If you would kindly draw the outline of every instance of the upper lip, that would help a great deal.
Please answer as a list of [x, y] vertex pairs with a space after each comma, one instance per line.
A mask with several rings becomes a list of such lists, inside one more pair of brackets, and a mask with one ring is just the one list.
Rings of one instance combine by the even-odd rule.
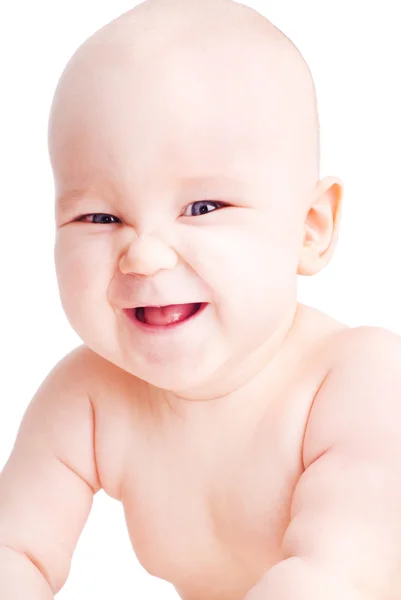
[[202, 304], [205, 302], [200, 300], [193, 301], [195, 300], [191, 300], [185, 301], [182, 300], [178, 301], [168, 301], [141, 303], [137, 303], [133, 306], [128, 307], [128, 309], [138, 308], [145, 307], [163, 307], [172, 305], [187, 304]]

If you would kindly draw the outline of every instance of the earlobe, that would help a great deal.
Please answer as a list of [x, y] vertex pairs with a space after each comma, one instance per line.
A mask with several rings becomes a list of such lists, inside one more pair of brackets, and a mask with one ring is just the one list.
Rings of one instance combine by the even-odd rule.
[[315, 274], [320, 271], [327, 265], [333, 254], [337, 243], [341, 214], [343, 191], [344, 187], [342, 181], [337, 177], [331, 176], [323, 179], [317, 184], [304, 224], [304, 234], [298, 267], [297, 274], [309, 276]]

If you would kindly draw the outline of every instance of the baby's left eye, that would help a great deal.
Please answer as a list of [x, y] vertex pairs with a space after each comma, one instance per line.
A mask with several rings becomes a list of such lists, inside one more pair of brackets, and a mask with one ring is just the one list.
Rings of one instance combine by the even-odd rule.
[[183, 216], [198, 216], [203, 214], [207, 214], [209, 212], [213, 212], [206, 209], [207, 206], [214, 206], [215, 208], [220, 205], [220, 206], [224, 207], [225, 205], [224, 203], [215, 201], [206, 200], [198, 201], [189, 204], [187, 208], [191, 206], [202, 205], [204, 206], [200, 208], [199, 212], [198, 214], [195, 210], [195, 215], [192, 210], [190, 215], [184, 213]]

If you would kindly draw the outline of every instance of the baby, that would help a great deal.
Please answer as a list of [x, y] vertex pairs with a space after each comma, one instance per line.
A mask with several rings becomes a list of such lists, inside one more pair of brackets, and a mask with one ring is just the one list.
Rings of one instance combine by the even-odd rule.
[[310, 276], [324, 269], [333, 253], [338, 235], [343, 184], [336, 176], [319, 180], [319, 127], [313, 78], [301, 55], [285, 35], [257, 12], [230, 0], [147, 0], [91, 36], [70, 59], [56, 89], [49, 121], [49, 148], [56, 189], [56, 228], [55, 261], [62, 304], [70, 324], [84, 342], [53, 368], [29, 403], [10, 456], [0, 476], [0, 596], [2, 600], [51, 600], [66, 583], [73, 553], [99, 489], [123, 503], [131, 544], [142, 566], [153, 575], [171, 582], [184, 600], [393, 600], [401, 597], [401, 339], [379, 327], [349, 327], [297, 301], [297, 275]]

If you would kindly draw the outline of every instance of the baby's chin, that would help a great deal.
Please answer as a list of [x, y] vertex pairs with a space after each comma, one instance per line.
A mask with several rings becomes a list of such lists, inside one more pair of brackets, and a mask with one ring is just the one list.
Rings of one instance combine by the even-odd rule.
[[180, 397], [187, 398], [205, 399], [205, 394], [210, 393], [211, 384], [218, 376], [218, 372], [224, 365], [224, 360], [222, 356], [218, 356], [216, 351], [209, 351], [208, 355], [194, 359], [190, 356], [177, 356], [175, 361], [172, 356], [170, 360], [163, 359], [157, 351], [152, 357], [136, 356], [129, 357], [125, 354], [121, 366], [136, 377], [146, 382], [152, 387], [168, 391]]
[[215, 335], [213, 347], [205, 340], [203, 344], [199, 345], [199, 339], [194, 340], [194, 344], [186, 345], [180, 348], [174, 345], [163, 344], [160, 340], [155, 340], [153, 345], [143, 348], [137, 343], [110, 335], [106, 336], [104, 329], [98, 336], [92, 335], [81, 336], [85, 344], [95, 353], [135, 378], [145, 382], [154, 388], [168, 391], [175, 395], [185, 398], [205, 399], [205, 395], [211, 387], [211, 382], [216, 380], [219, 372], [224, 370], [224, 366], [232, 353], [225, 342]]

